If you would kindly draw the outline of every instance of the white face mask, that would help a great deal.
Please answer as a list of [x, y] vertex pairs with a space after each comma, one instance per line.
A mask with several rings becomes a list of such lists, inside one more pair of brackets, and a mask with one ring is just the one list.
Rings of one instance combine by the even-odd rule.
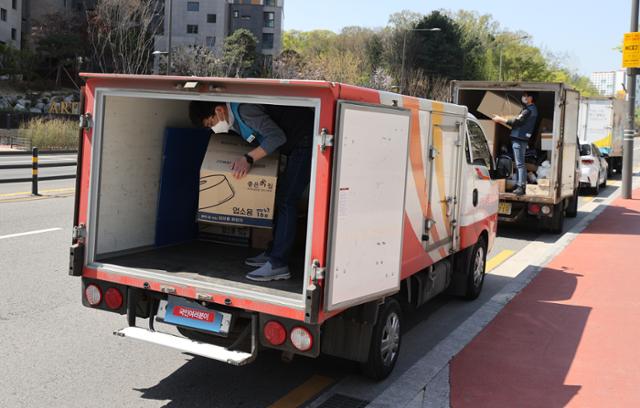
[[217, 134], [222, 133], [228, 133], [231, 127], [231, 126], [227, 121], [223, 120], [224, 121], [219, 121], [215, 126], [211, 127], [212, 131]]
[[522, 96], [521, 100], [524, 105], [527, 105], [528, 103], [528, 97], [524, 96]]

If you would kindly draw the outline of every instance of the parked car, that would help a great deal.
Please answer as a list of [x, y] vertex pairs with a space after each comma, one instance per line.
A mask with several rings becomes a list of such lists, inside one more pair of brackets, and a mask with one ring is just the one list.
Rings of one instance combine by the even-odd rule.
[[580, 144], [580, 153], [581, 157], [580, 164], [580, 169], [581, 173], [580, 180], [580, 188], [589, 188], [593, 194], [598, 195], [601, 187], [606, 187], [608, 170], [608, 164], [604, 156], [595, 144]]

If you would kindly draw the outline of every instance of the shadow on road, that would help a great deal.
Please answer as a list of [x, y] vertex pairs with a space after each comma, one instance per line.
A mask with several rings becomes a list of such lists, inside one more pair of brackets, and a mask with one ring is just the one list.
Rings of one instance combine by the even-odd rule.
[[546, 268], [516, 297], [500, 313], [451, 363], [451, 406], [463, 407], [530, 406], [551, 407], [564, 407], [580, 390], [581, 386], [565, 384], [565, 380], [573, 362], [591, 311], [590, 307], [569, 305], [560, 303], [571, 299], [581, 275], [555, 269]]

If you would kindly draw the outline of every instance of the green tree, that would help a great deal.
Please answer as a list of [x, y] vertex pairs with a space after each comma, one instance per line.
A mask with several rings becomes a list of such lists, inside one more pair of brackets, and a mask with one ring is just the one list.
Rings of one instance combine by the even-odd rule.
[[226, 67], [225, 72], [226, 76], [243, 77], [253, 67], [256, 59], [256, 52], [257, 40], [253, 34], [248, 30], [244, 29], [238, 29], [225, 39], [223, 49], [223, 62]]

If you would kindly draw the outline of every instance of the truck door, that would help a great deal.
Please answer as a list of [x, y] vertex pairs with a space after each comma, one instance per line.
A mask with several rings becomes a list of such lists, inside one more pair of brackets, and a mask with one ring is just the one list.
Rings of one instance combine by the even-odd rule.
[[344, 102], [338, 103], [338, 122], [334, 148], [332, 191], [329, 228], [325, 298], [325, 310], [330, 311], [359, 304], [399, 291], [402, 247], [410, 122], [410, 111], [396, 108]]
[[426, 248], [432, 259], [437, 260], [441, 259], [459, 248], [459, 207], [461, 183], [460, 174], [464, 136], [464, 126], [462, 126], [462, 118], [441, 113], [434, 110], [432, 117], [432, 139], [429, 196], [429, 215], [432, 222], [432, 226], [429, 232], [429, 242]]
[[565, 90], [565, 96], [563, 136], [561, 184], [561, 197], [573, 196], [575, 185], [577, 152], [578, 130], [578, 116], [580, 97], [579, 92], [572, 90]]

